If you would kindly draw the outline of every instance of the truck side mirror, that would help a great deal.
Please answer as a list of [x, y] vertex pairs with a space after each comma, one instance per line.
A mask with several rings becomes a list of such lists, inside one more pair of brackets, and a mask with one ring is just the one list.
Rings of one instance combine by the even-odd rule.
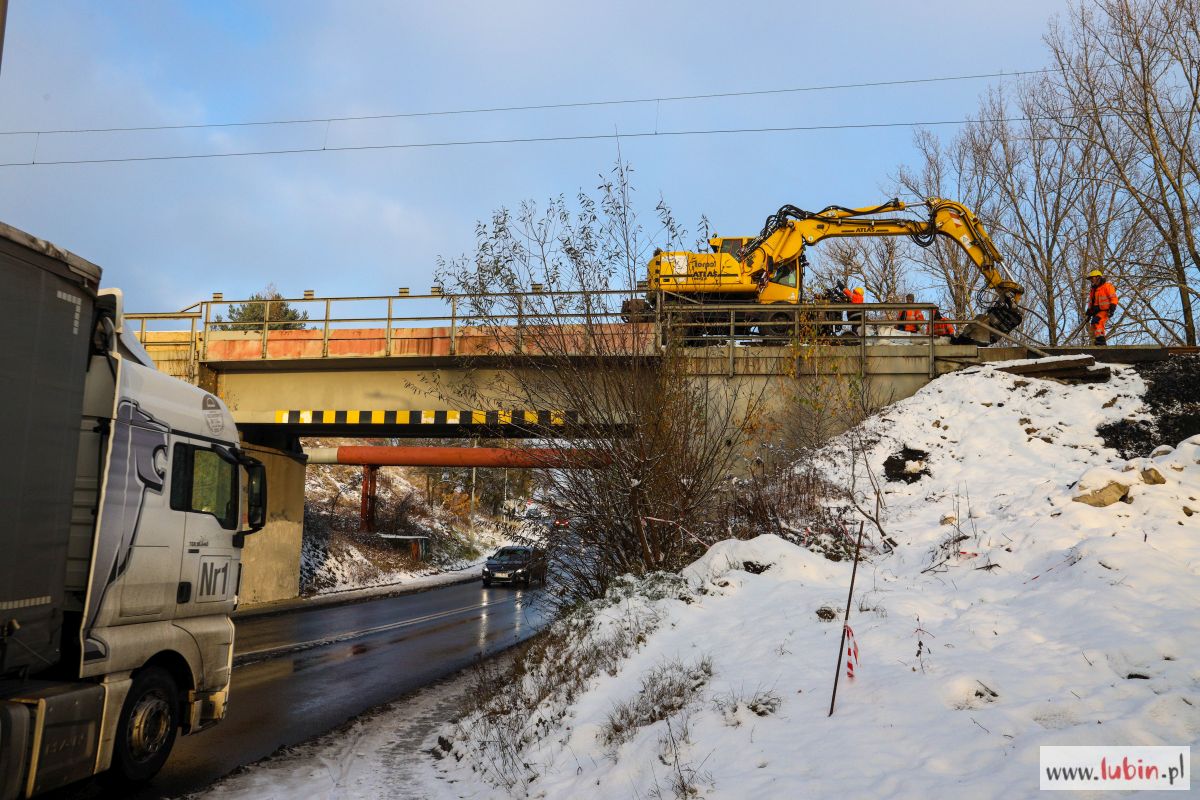
[[267, 522], [267, 486], [265, 466], [256, 461], [247, 465], [247, 520], [250, 529], [245, 533], [253, 533], [261, 530]]

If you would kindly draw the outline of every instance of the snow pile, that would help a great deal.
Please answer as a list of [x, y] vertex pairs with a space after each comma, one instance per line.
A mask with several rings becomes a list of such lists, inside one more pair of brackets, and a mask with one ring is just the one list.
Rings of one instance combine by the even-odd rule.
[[[576, 697], [548, 696], [505, 743], [520, 780], [480, 782], [477, 740], [455, 741], [431, 767], [428, 796], [590, 798], [651, 796], [764, 797], [813, 796], [1025, 796], [1037, 791], [1039, 745], [1180, 745], [1200, 742], [1200, 618], [1200, 436], [1127, 462], [1103, 444], [1096, 427], [1143, 417], [1141, 381], [1133, 370], [1115, 367], [1111, 383], [1075, 386], [1018, 377], [986, 367], [942, 377], [912, 397], [886, 409], [826, 450], [819, 465], [833, 483], [848, 483], [855, 454], [847, 442], [864, 442], [873, 469], [906, 450], [925, 453], [915, 474], [904, 457], [898, 471], [917, 480], [884, 481], [884, 528], [897, 547], [860, 565], [850, 619], [861, 654], [854, 682], [842, 678], [835, 715], [827, 717], [851, 565], [833, 562], [771, 535], [719, 544], [683, 573], [691, 592], [649, 600], [656, 624], [625, 660], [588, 678]], [[1087, 488], [1115, 477], [1127, 483], [1121, 499], [1101, 507], [1074, 501]]]

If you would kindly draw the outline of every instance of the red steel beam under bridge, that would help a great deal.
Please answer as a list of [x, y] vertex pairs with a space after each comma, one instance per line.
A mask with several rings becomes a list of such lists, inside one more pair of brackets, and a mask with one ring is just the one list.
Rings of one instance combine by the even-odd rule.
[[364, 469], [360, 516], [360, 531], [371, 532], [375, 530], [377, 473], [379, 466], [414, 466], [518, 468], [584, 469], [597, 467], [605, 461], [598, 451], [582, 449], [534, 448], [520, 449], [488, 447], [345, 446], [341, 447], [309, 448], [305, 451], [309, 464], [361, 465]]
[[330, 464], [376, 466], [414, 466], [521, 468], [536, 469], [593, 469], [604, 461], [602, 455], [596, 451], [584, 449], [534, 448], [521, 449], [490, 447], [357, 446], [310, 448], [305, 450], [309, 464]]

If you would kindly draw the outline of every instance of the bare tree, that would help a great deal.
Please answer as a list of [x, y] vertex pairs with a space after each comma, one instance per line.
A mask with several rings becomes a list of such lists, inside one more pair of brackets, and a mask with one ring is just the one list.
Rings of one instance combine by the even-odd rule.
[[[1197, 247], [1200, 204], [1200, 4], [1197, 0], [1078, 0], [1065, 23], [1052, 23], [1046, 39], [1058, 71], [983, 95], [977, 117], [947, 144], [926, 130], [917, 132], [918, 168], [902, 167], [896, 181], [901, 190], [919, 196], [950, 196], [972, 206], [988, 226], [1014, 277], [1026, 286], [1027, 334], [1054, 344], [1087, 341], [1085, 274], [1097, 268], [1116, 281], [1123, 300], [1109, 340], [1123, 335], [1162, 342], [1196, 342], [1194, 304], [1200, 282]], [[959, 252], [942, 243], [923, 251], [905, 248], [917, 271], [930, 277], [959, 317], [969, 315], [979, 287], [979, 274]]]
[[1022, 267], [1015, 270], [1026, 289], [1026, 302], [1040, 312], [1049, 345], [1059, 345], [1071, 320], [1068, 313], [1079, 286], [1067, 267], [1072, 215], [1080, 199], [1075, 185], [1080, 179], [1074, 167], [1079, 155], [1069, 138], [1063, 138], [1054, 118], [1039, 116], [1046, 103], [1045, 95], [1054, 91], [1043, 80], [1019, 84], [1015, 91], [1015, 122], [1008, 119], [1009, 100], [1001, 89], [993, 89], [982, 98], [978, 119], [962, 132], [975, 169], [993, 197], [993, 236], [1002, 231], [1010, 248], [1010, 268], [1015, 260]]
[[758, 397], [729, 388], [729, 383], [695, 376], [688, 363], [695, 356], [671, 340], [661, 341], [652, 322], [621, 322], [620, 301], [630, 296], [655, 246], [676, 247], [686, 234], [660, 200], [657, 238], [647, 236], [636, 216], [628, 166], [620, 164], [600, 182], [596, 196], [581, 191], [571, 204], [559, 196], [542, 209], [526, 202], [515, 214], [503, 209], [478, 227], [475, 254], [441, 263], [439, 279], [459, 296], [459, 308], [488, 347], [474, 358], [481, 368], [498, 355], [516, 367], [513, 382], [488, 387], [496, 407], [571, 413], [571, 425], [529, 425], [542, 444], [589, 449], [591, 470], [567, 470], [547, 463], [541, 475], [553, 503], [574, 521], [568, 529], [554, 531], [549, 546], [557, 575], [550, 588], [557, 602], [568, 604], [603, 595], [610, 581], [620, 575], [679, 569], [724, 532], [714, 499], [727, 485], [758, 407]]
[[[954, 199], [968, 206], [989, 225], [991, 206], [986, 203], [980, 176], [973, 169], [969, 148], [961, 137], [955, 137], [947, 147], [934, 133], [920, 128], [914, 135], [914, 143], [921, 158], [917, 169], [901, 166], [895, 180], [901, 192], [923, 199], [931, 197]], [[939, 306], [953, 311], [954, 318], [964, 319], [972, 317], [976, 309], [975, 299], [983, 285], [982, 275], [959, 247], [941, 237], [935, 237], [935, 241], [925, 249], [909, 245], [905, 254], [918, 273], [932, 280]]]
[[903, 267], [904, 259], [903, 254], [909, 242], [898, 238], [882, 238], [860, 239], [845, 238], [831, 240], [824, 244], [824, 254], [819, 266], [813, 269], [814, 277], [830, 286], [842, 281], [847, 284], [860, 283], [871, 296], [881, 301], [897, 301], [910, 290]]
[[1159, 314], [1159, 321], [1176, 338], [1196, 345], [1196, 324], [1193, 306], [1200, 262], [1197, 222], [1200, 217], [1200, 176], [1198, 151], [1200, 102], [1200, 7], [1195, 0], [1091, 0], [1074, 5], [1065, 24], [1053, 23], [1046, 39], [1057, 67], [1061, 70], [1059, 89], [1070, 102], [1077, 137], [1095, 142], [1105, 155], [1109, 169], [1100, 179], [1113, 181], [1140, 210], [1140, 222], [1155, 232], [1165, 255], [1166, 275], [1176, 293], [1177, 325], [1170, 314]]

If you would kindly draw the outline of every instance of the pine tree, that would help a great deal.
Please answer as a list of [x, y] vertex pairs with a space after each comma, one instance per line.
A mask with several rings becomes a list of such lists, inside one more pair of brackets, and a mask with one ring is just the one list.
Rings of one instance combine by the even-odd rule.
[[305, 322], [309, 319], [308, 312], [295, 309], [285, 302], [274, 284], [268, 284], [265, 289], [250, 296], [247, 302], [240, 304], [230, 304], [227, 319], [217, 314], [214, 327], [221, 330], [237, 330], [246, 331], [260, 329], [269, 302], [268, 329], [273, 330], [292, 330], [306, 328]]

